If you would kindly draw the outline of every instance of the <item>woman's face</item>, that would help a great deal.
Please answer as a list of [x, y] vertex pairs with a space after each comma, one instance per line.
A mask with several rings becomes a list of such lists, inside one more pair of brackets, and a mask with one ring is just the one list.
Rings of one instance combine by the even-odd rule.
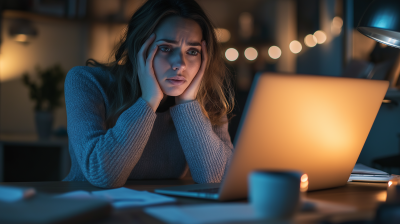
[[201, 64], [201, 51], [202, 31], [199, 25], [195, 21], [177, 16], [167, 18], [160, 23], [155, 30], [156, 38], [151, 47], [157, 45], [158, 49], [154, 58], [153, 67], [158, 81], [162, 90], [166, 95], [173, 96], [178, 96], [182, 94], [192, 81], [199, 69]]

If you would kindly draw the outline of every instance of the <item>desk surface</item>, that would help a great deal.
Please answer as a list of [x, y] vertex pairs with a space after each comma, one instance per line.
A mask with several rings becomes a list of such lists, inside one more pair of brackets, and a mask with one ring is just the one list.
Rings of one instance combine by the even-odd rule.
[[[299, 212], [294, 219], [294, 223], [316, 223], [323, 218], [335, 222], [359, 219], [372, 219], [375, 214], [375, 210], [379, 204], [386, 200], [386, 193], [387, 183], [369, 183], [349, 182], [346, 186], [342, 187], [324, 190], [308, 192], [302, 196], [307, 200], [309, 200], [321, 202], [322, 206], [317, 211], [309, 212]], [[9, 185], [25, 187], [34, 187], [39, 192], [51, 194], [56, 194], [79, 190], [94, 191], [103, 189], [95, 187], [87, 182], [22, 182], [6, 183], [4, 182], [0, 185]], [[133, 209], [115, 210], [112, 216], [99, 223], [163, 223], [146, 214], [139, 208], [131, 208]], [[137, 190], [146, 190], [151, 192], [158, 188], [169, 186], [195, 184], [190, 178], [184, 180], [152, 180], [130, 181], [126, 183], [125, 187]], [[181, 197], [176, 197], [179, 205], [186, 204], [221, 203], [230, 203], [228, 202], [219, 202], [207, 200]]]

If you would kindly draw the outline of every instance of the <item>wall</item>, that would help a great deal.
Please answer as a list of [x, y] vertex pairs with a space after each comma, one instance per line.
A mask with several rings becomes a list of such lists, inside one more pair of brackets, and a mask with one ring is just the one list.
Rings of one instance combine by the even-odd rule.
[[[359, 157], [357, 162], [367, 165], [373, 165], [372, 162], [375, 159], [395, 155], [399, 155], [400, 151], [399, 147], [400, 137], [400, 106], [396, 106], [391, 104], [382, 104], [370, 132], [365, 144]], [[397, 93], [396, 96], [390, 98], [400, 103], [400, 97]], [[390, 173], [400, 174], [400, 169], [392, 169]]]
[[[21, 76], [24, 72], [28, 72], [32, 78], [36, 75], [34, 69], [37, 64], [43, 68], [59, 63], [66, 72], [70, 69], [75, 66], [84, 64], [86, 52], [86, 37], [87, 29], [85, 24], [77, 22], [23, 13], [9, 11], [5, 11], [3, 16], [2, 33], [2, 41], [0, 53], [0, 134], [35, 134], [33, 106], [33, 102], [29, 99], [28, 90], [21, 82]], [[8, 33], [9, 28], [13, 18], [26, 18], [32, 21], [33, 25], [37, 28], [38, 35], [27, 44], [17, 43]], [[66, 114], [65, 107], [55, 110], [55, 116], [54, 127], [62, 126], [66, 127]]]
[[[319, 44], [314, 47], [310, 48], [304, 45], [303, 50], [297, 57], [297, 73], [302, 74], [328, 75], [329, 76], [340, 76], [342, 72], [343, 62], [343, 31], [338, 36], [334, 36], [331, 32], [330, 27], [332, 20], [335, 16], [335, 0], [320, 0], [319, 3], [319, 30], [321, 30], [326, 34], [327, 38], [323, 44]], [[315, 32], [315, 30], [311, 32]]]
[[279, 46], [281, 46], [282, 54], [281, 58], [277, 63], [277, 71], [281, 72], [296, 73], [296, 61], [297, 55], [292, 53], [289, 48], [289, 44], [294, 40], [298, 40], [297, 34], [296, 17], [296, 4], [294, 0], [280, 0], [275, 3], [277, 3], [277, 7], [276, 19], [274, 20], [277, 23], [275, 29], [277, 44]]
[[100, 62], [108, 62], [111, 57], [116, 44], [120, 41], [122, 35], [125, 28], [127, 24], [119, 24], [103, 23], [97, 22], [91, 24], [89, 30], [89, 42], [87, 47], [88, 51], [87, 57], [92, 58]]

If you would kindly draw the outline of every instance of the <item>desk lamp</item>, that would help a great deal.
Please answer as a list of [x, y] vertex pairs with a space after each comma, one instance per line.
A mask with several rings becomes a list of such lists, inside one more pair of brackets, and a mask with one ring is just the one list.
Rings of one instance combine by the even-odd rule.
[[400, 0], [375, 0], [368, 7], [358, 25], [357, 30], [361, 33], [370, 38], [376, 41], [393, 47], [400, 48]]
[[[364, 13], [358, 25], [357, 30], [364, 35], [376, 41], [396, 48], [400, 48], [400, 0], [375, 0], [369, 5], [367, 9]], [[392, 71], [389, 79], [391, 83], [389, 87], [396, 87], [397, 81], [400, 71], [400, 54], [396, 61], [396, 65]]]
[[[396, 48], [400, 48], [400, 0], [374, 0], [368, 7], [361, 19], [358, 25], [357, 30], [364, 35], [376, 41]], [[391, 75], [391, 87], [395, 87], [399, 75], [400, 69], [400, 54], [395, 62], [397, 63], [396, 67]], [[396, 185], [396, 190], [397, 194], [400, 194], [400, 184], [397, 188], [397, 180], [395, 184], [394, 181], [389, 181], [389, 188], [391, 187], [391, 190], [387, 192], [393, 194], [394, 186], [391, 185]], [[395, 199], [400, 200], [400, 197], [398, 196], [393, 197], [388, 194], [388, 199], [397, 198]]]

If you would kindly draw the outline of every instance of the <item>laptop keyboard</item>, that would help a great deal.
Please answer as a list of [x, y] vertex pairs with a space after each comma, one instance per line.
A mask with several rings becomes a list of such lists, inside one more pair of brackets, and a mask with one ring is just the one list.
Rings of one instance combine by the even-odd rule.
[[202, 189], [188, 190], [190, 192], [201, 192], [208, 193], [212, 193], [214, 194], [219, 192], [219, 188], [210, 188], [206, 189]]

